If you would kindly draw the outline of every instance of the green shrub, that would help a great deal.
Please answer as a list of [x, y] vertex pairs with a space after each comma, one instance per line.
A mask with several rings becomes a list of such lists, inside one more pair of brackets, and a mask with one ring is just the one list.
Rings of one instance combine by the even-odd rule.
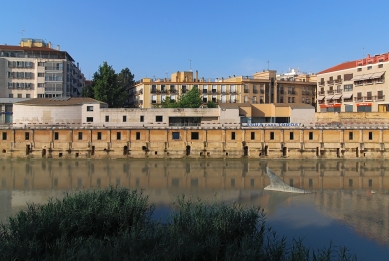
[[151, 219], [154, 209], [153, 205], [148, 204], [148, 198], [136, 190], [108, 188], [103, 190], [89, 190], [66, 196], [62, 200], [52, 199], [45, 205], [29, 204], [26, 211], [21, 211], [14, 217], [9, 218], [9, 223], [0, 225], [0, 260], [291, 260], [321, 260], [357, 260], [344, 248], [334, 248], [331, 244], [328, 249], [312, 250], [304, 246], [302, 240], [294, 240], [288, 245], [284, 237], [280, 238], [266, 225], [264, 211], [260, 208], [246, 208], [238, 204], [209, 203], [182, 197], [177, 199], [174, 210], [170, 215], [166, 223], [156, 222]]

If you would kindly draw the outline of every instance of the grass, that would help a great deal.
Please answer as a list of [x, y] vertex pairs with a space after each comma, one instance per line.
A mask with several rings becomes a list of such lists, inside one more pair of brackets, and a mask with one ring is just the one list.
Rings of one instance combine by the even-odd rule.
[[325, 249], [312, 249], [305, 247], [302, 240], [294, 240], [288, 244], [285, 237], [280, 237], [266, 224], [265, 215], [262, 209], [258, 207], [246, 208], [238, 204], [227, 205], [222, 203], [210, 203], [183, 197], [178, 198], [166, 224], [151, 219], [155, 208], [140, 191], [112, 187], [105, 189], [83, 191], [73, 195], [67, 195], [62, 199], [52, 199], [45, 205], [29, 204], [27, 209], [10, 218], [8, 224], [0, 224], [0, 260], [271, 260], [315, 260], [358, 260], [344, 248], [331, 246]]

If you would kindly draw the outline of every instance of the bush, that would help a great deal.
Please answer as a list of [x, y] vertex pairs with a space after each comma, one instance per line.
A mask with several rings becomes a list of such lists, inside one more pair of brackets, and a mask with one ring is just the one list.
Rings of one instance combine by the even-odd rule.
[[327, 249], [314, 251], [303, 246], [302, 240], [295, 240], [288, 245], [285, 238], [280, 238], [266, 225], [264, 211], [260, 208], [245, 208], [238, 204], [208, 203], [197, 200], [178, 198], [173, 212], [165, 224], [150, 220], [154, 210], [154, 205], [148, 204], [148, 198], [136, 190], [108, 188], [103, 190], [90, 190], [71, 195], [67, 194], [62, 200], [52, 199], [45, 205], [30, 204], [26, 211], [21, 211], [14, 217], [9, 218], [9, 223], [0, 225], [0, 260], [7, 260], [300, 260], [357, 260], [343, 248], [335, 248], [331, 246]]

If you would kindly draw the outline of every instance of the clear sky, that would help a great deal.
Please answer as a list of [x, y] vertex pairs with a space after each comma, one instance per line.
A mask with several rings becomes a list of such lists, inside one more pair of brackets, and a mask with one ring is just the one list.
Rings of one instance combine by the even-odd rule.
[[223, 0], [116, 0], [107, 1], [75, 0], [60, 1], [2, 0], [0, 22], [0, 44], [18, 45], [23, 34], [24, 38], [34, 38], [43, 39], [69, 53], [79, 64], [87, 79], [91, 76], [105, 60], [117, 71], [127, 67], [134, 73], [136, 80], [145, 77], [165, 77], [176, 71], [199, 70], [199, 77], [211, 78], [224, 77], [235, 75], [248, 75], [269, 68], [281, 72], [286, 72], [290, 68], [298, 68], [302, 71], [315, 73], [342, 62], [359, 59], [365, 56], [389, 52], [389, 23], [388, 16], [389, 0], [309, 0], [279, 1], [243, 0], [239, 1]]

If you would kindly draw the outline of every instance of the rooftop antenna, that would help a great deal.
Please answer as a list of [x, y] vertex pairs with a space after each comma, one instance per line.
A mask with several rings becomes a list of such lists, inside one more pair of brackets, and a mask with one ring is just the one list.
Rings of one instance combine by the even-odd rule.
[[267, 61], [268, 67], [268, 71], [269, 69], [269, 65], [270, 61], [269, 60]]
[[25, 30], [22, 30], [21, 32], [22, 38], [24, 38], [24, 34]]
[[168, 78], [168, 71], [166, 71], [166, 72], [165, 75], [166, 73], [166, 78]]
[[192, 72], [191, 64], [192, 60], [191, 59], [187, 59], [190, 61], [190, 72]]

